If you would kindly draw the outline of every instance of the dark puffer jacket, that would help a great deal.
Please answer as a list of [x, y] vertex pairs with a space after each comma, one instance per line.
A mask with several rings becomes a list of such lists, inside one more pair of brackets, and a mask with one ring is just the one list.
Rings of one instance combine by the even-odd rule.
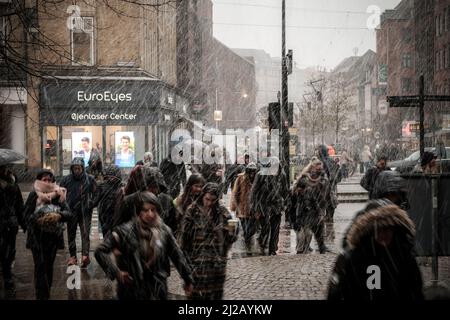
[[[347, 235], [348, 248], [338, 258], [331, 277], [328, 294], [328, 300], [392, 300], [396, 299], [413, 300], [423, 300], [421, 273], [416, 262], [413, 249], [414, 245], [415, 228], [405, 211], [394, 205], [389, 205], [368, 211], [356, 218]], [[372, 274], [368, 271], [370, 266], [378, 266], [380, 273], [380, 289], [369, 289], [367, 283]], [[392, 238], [389, 244], [385, 247], [377, 242], [376, 235], [378, 230], [392, 230]]]
[[[67, 202], [71, 211], [75, 215], [82, 213], [83, 214], [90, 214], [94, 207], [94, 202], [97, 190], [97, 185], [93, 176], [87, 174], [84, 169], [84, 158], [74, 158], [70, 167], [71, 173], [63, 178], [60, 184], [60, 186], [67, 189]], [[81, 174], [78, 176], [74, 174], [73, 169], [77, 165], [81, 166], [83, 170]]]
[[8, 228], [17, 230], [19, 225], [21, 226], [23, 230], [26, 230], [26, 226], [25, 221], [23, 217], [23, 200], [21, 192], [19, 187], [13, 174], [11, 173], [4, 177], [0, 177], [0, 232], [4, 232]]

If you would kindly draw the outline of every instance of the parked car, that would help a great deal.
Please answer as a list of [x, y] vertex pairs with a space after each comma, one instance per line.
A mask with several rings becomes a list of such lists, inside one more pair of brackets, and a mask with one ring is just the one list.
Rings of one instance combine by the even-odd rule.
[[[388, 166], [393, 170], [397, 171], [402, 174], [406, 173], [410, 173], [414, 168], [420, 161], [420, 151], [416, 151], [406, 158], [402, 160], [392, 161], [393, 162], [388, 162]], [[443, 171], [447, 173], [450, 162], [450, 147], [446, 147], [446, 155], [445, 159], [442, 159], [443, 163]], [[425, 151], [431, 152], [435, 153], [436, 149], [434, 148], [425, 148]]]

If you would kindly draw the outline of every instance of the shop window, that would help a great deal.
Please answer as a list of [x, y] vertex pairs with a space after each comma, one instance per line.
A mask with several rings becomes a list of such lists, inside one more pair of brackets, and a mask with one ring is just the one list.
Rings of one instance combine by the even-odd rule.
[[60, 161], [59, 157], [58, 132], [58, 128], [54, 126], [44, 127], [43, 138], [42, 136], [43, 150], [43, 167], [51, 170], [57, 175], [61, 174], [59, 166]]
[[106, 126], [105, 165], [114, 164], [118, 166], [126, 172], [130, 171], [138, 161], [143, 160], [144, 153], [146, 152], [145, 147], [145, 126]]
[[69, 174], [70, 165], [74, 157], [82, 157], [85, 161], [85, 166], [87, 166], [90, 159], [96, 152], [98, 154], [103, 163], [104, 161], [103, 156], [102, 133], [102, 126], [84, 126], [76, 127], [68, 126], [63, 128], [62, 132], [63, 152], [63, 165], [64, 175]]
[[87, 65], [91, 66], [94, 65], [94, 17], [82, 17], [83, 22], [81, 30], [71, 30], [71, 42], [72, 64], [77, 65]]

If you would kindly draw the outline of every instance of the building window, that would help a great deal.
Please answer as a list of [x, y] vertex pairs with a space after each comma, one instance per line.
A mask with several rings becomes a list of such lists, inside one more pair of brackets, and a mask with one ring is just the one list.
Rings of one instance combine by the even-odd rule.
[[411, 68], [412, 66], [412, 58], [410, 54], [404, 54], [402, 57], [402, 67], [405, 68]]
[[402, 33], [402, 37], [404, 42], [406, 43], [410, 43], [412, 39], [412, 33], [410, 29], [408, 28], [403, 28]]
[[71, 42], [72, 64], [75, 65], [87, 65], [91, 66], [94, 65], [94, 17], [82, 17], [83, 21], [81, 30], [71, 30]]
[[411, 78], [403, 78], [402, 77], [401, 82], [402, 93], [411, 93], [412, 91], [412, 82]]

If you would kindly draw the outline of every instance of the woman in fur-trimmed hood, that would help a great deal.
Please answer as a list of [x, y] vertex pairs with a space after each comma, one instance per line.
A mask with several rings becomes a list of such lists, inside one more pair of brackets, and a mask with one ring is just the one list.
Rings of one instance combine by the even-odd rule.
[[386, 203], [377, 208], [368, 211], [358, 216], [354, 221], [347, 234], [347, 249], [338, 257], [329, 286], [328, 299], [333, 300], [419, 300], [423, 299], [421, 274], [415, 259], [414, 250], [415, 226], [405, 211], [393, 204]]

